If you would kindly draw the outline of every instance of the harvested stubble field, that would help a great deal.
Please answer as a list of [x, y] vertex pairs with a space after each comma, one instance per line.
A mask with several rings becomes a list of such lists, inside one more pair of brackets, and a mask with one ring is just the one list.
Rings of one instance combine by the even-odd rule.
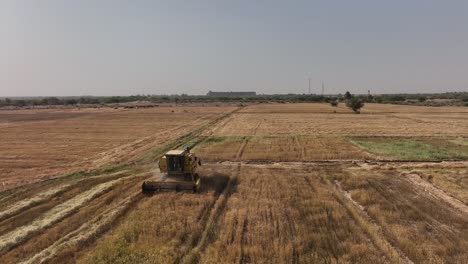
[[[375, 105], [371, 104], [366, 105], [361, 115], [352, 114], [350, 110], [344, 109], [340, 110], [347, 112], [334, 113], [336, 108], [322, 104], [317, 111], [310, 107], [302, 111], [293, 112], [287, 104], [285, 105], [268, 105], [269, 112], [264, 109], [258, 113], [254, 105], [251, 112], [248, 107], [242, 111], [233, 115], [230, 122], [215, 129], [214, 136], [244, 136], [307, 135], [371, 136], [452, 136], [468, 136], [468, 124], [467, 120], [468, 110], [462, 107], [454, 107], [434, 110], [430, 109], [424, 112], [417, 106], [414, 112], [410, 112], [409, 106], [405, 106], [403, 110], [398, 109], [398, 106]], [[324, 107], [328, 107], [329, 111], [324, 113]], [[446, 113], [442, 111], [449, 108]]]
[[[18, 178], [29, 184], [0, 192], [0, 259], [6, 263], [61, 263], [65, 262], [94, 263], [468, 263], [468, 164], [467, 160], [468, 120], [462, 117], [468, 113], [468, 107], [420, 107], [367, 104], [360, 115], [353, 114], [341, 105], [337, 108], [324, 104], [261, 104], [237, 109], [230, 107], [189, 107], [134, 110], [53, 110], [43, 115], [27, 111], [4, 112], [0, 129], [0, 157], [5, 157], [2, 164], [2, 177]], [[166, 192], [150, 196], [140, 195], [141, 182], [156, 173], [156, 160], [165, 150], [185, 144], [195, 144], [194, 150], [204, 161], [200, 171], [203, 183], [199, 194]], [[35, 174], [21, 174], [24, 169], [19, 165], [16, 172], [6, 158], [13, 157], [15, 143], [29, 159], [42, 157], [45, 163], [17, 163], [50, 179], [39, 181]], [[62, 139], [70, 139], [72, 148], [63, 147]], [[29, 137], [31, 141], [31, 151], [22, 140]], [[55, 177], [66, 172], [74, 173]]]
[[83, 169], [97, 168], [112, 164], [134, 160], [139, 158], [147, 152], [169, 140], [173, 139], [190, 131], [223, 113], [233, 111], [233, 107], [162, 107], [158, 108], [132, 110], [116, 109], [98, 109], [28, 110], [0, 111], [0, 167], [2, 171], [0, 178], [0, 190], [13, 187], [34, 181]]
[[305, 135], [283, 136], [276, 135], [274, 136], [252, 136], [236, 137], [232, 136], [220, 137], [210, 137], [197, 146], [195, 150], [204, 160], [213, 161], [237, 161], [241, 160], [246, 161], [306, 161], [329, 160], [368, 159], [373, 159], [373, 156], [363, 151], [358, 147], [354, 145], [344, 138], [339, 136], [315, 136]]

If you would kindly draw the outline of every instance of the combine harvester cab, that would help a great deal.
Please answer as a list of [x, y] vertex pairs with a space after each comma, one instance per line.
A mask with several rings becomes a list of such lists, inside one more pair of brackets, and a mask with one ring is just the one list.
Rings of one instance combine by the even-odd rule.
[[192, 153], [190, 153], [190, 149], [187, 148], [183, 150], [169, 150], [159, 161], [159, 168], [161, 173], [160, 177], [153, 180], [145, 181], [142, 185], [142, 192], [145, 194], [152, 194], [159, 191], [178, 191], [187, 190], [197, 192], [200, 188], [201, 183], [200, 178], [196, 171], [199, 166], [201, 166], [201, 160]]

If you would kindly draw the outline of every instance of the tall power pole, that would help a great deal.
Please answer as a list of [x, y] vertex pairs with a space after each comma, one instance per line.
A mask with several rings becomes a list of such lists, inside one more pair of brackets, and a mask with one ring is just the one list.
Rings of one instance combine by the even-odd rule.
[[325, 86], [324, 87], [324, 82], [322, 79], [322, 89], [321, 96], [325, 95], [324, 94]]
[[311, 80], [309, 77], [308, 82], [308, 93], [310, 96], [311, 92]]

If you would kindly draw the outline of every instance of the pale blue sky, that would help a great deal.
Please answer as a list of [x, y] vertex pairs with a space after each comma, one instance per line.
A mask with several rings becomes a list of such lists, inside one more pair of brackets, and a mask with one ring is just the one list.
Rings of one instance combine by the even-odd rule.
[[171, 94], [179, 93], [204, 94], [209, 90], [253, 90], [259, 93], [307, 93], [307, 79], [311, 77], [313, 92], [320, 93], [321, 79], [325, 80], [326, 93], [339, 93], [348, 90], [354, 93], [366, 93], [368, 89], [375, 93], [468, 91], [468, 1], [393, 0], [339, 1], [221, 1], [179, 1], [175, 0], [161, 1], [78, 0], [74, 1], [30, 0], [0, 0], [0, 96]]

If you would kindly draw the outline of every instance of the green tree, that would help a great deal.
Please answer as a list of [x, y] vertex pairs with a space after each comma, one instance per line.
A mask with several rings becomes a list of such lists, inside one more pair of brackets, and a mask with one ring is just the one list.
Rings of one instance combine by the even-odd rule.
[[364, 103], [358, 98], [353, 98], [351, 99], [346, 101], [346, 106], [353, 110], [354, 113], [358, 114], [360, 113], [360, 109], [364, 106]]
[[63, 102], [67, 105], [75, 105], [79, 102], [75, 99], [67, 99]]
[[58, 105], [62, 104], [60, 100], [56, 97], [46, 97], [48, 98], [43, 98], [40, 103], [43, 105]]
[[346, 100], [349, 100], [353, 98], [353, 95], [348, 91], [347, 91], [344, 96], [345, 101]]

